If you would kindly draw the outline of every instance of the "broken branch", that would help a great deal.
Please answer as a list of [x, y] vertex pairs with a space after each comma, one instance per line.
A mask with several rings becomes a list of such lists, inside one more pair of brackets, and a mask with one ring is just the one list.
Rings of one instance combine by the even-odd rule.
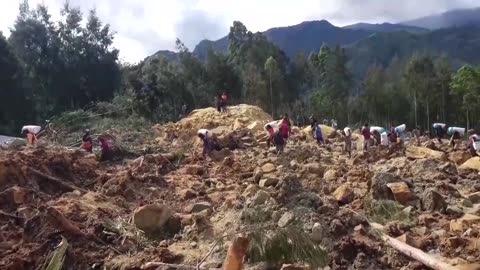
[[76, 190], [77, 190], [84, 193], [88, 193], [88, 190], [69, 184], [62, 180], [58, 178], [51, 176], [50, 176], [39, 171], [29, 167], [28, 170], [41, 178], [49, 181], [56, 184], [58, 187], [65, 191], [70, 192]]

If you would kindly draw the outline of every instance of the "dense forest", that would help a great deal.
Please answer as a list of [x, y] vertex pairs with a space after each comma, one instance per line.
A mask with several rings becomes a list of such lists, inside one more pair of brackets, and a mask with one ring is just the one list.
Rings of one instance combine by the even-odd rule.
[[[69, 111], [84, 110], [100, 104], [110, 110], [127, 109], [130, 117], [141, 117], [153, 123], [177, 120], [184, 104], [191, 110], [212, 105], [216, 96], [224, 91], [228, 93], [232, 104], [244, 103], [255, 104], [277, 117], [287, 111], [295, 121], [304, 122], [312, 113], [319, 119], [336, 118], [340, 125], [358, 125], [365, 121], [384, 126], [405, 123], [410, 127], [418, 125], [425, 129], [434, 121], [441, 121], [453, 125], [471, 127], [480, 125], [480, 68], [466, 64], [469, 58], [476, 59], [479, 46], [475, 43], [463, 43], [450, 33], [454, 30], [464, 38], [479, 32], [477, 28], [469, 27], [424, 34], [419, 38], [405, 31], [403, 40], [394, 40], [371, 36], [350, 46], [320, 44], [320, 51], [306, 54], [301, 52], [290, 58], [263, 34], [250, 32], [241, 22], [235, 20], [228, 35], [228, 48], [226, 52], [209, 49], [202, 60], [177, 40], [178, 53], [170, 58], [156, 54], [135, 65], [118, 63], [119, 51], [112, 47], [114, 35], [108, 24], [103, 24], [92, 10], [84, 22], [81, 10], [67, 4], [62, 8], [60, 21], [52, 21], [46, 6], [40, 5], [33, 10], [26, 1], [20, 5], [20, 11], [8, 40], [0, 33], [0, 133], [17, 135], [22, 125], [29, 123], [42, 124], [45, 120]], [[432, 42], [438, 35], [443, 43]], [[452, 48], [460, 46], [468, 47], [460, 51]], [[453, 44], [450, 50], [443, 50], [449, 44]], [[397, 46], [408, 43], [408, 48]]]

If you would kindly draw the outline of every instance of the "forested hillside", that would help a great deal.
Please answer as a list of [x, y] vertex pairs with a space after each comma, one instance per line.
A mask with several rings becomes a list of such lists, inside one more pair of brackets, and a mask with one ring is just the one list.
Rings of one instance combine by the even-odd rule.
[[[177, 40], [178, 54], [158, 53], [135, 65], [118, 64], [118, 51], [111, 46], [115, 36], [108, 25], [102, 23], [93, 11], [89, 13], [85, 26], [81, 23], [82, 15], [79, 9], [65, 5], [59, 22], [52, 20], [45, 5], [32, 9], [23, 4], [8, 41], [2, 36], [0, 40], [0, 62], [2, 83], [0, 87], [0, 134], [17, 134], [23, 124], [43, 124], [44, 120], [74, 110], [80, 117], [69, 116], [74, 122], [84, 116], [85, 111], [101, 103], [102, 113], [128, 109], [128, 114], [121, 115], [133, 121], [140, 119], [153, 122], [163, 122], [177, 120], [184, 104], [189, 110], [212, 105], [216, 96], [226, 90], [232, 103], [248, 103], [258, 105], [276, 117], [286, 112], [290, 113], [294, 121], [304, 122], [309, 115], [313, 114], [320, 118], [336, 118], [340, 126], [358, 124], [367, 120], [385, 126], [402, 122], [411, 127], [416, 124], [426, 128], [434, 121], [438, 120], [461, 126], [479, 125], [480, 95], [479, 44], [479, 29], [475, 27], [450, 28], [424, 33], [401, 31], [373, 34], [365, 30], [353, 30], [337, 28], [325, 21], [305, 23], [286, 29], [278, 28], [262, 33], [252, 33], [239, 21], [234, 22], [227, 37], [221, 41], [228, 46], [220, 50], [207, 50], [202, 60]], [[291, 56], [296, 46], [307, 47], [314, 52], [297, 53]], [[287, 51], [270, 40], [274, 38], [288, 46]], [[307, 44], [300, 37], [308, 34], [309, 38]]]

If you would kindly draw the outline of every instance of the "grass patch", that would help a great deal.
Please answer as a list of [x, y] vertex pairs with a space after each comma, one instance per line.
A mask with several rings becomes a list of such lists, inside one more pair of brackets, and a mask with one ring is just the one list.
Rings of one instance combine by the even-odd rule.
[[367, 213], [368, 219], [374, 222], [384, 225], [391, 222], [397, 221], [405, 223], [411, 223], [411, 218], [409, 214], [403, 211], [405, 207], [395, 201], [385, 200], [376, 201], [366, 200], [364, 204], [366, 213]]

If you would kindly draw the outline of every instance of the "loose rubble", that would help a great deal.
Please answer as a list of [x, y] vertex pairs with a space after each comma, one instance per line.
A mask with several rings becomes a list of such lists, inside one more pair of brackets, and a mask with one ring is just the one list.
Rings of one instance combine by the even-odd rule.
[[[196, 111], [178, 122], [153, 127], [159, 137], [153, 142], [163, 151], [113, 163], [98, 163], [93, 155], [78, 150], [54, 146], [0, 151], [0, 269], [35, 269], [49, 261], [51, 254], [64, 237], [69, 242], [63, 269], [157, 269], [148, 265], [149, 261], [194, 266], [206, 255], [201, 267], [222, 268], [229, 244], [237, 236], [269, 229], [273, 231], [294, 227], [304, 232], [313, 243], [321, 245], [328, 254], [328, 269], [427, 269], [392, 248], [378, 237], [378, 231], [438, 258], [451, 265], [472, 265], [480, 261], [480, 159], [466, 157], [466, 145], [460, 145], [456, 151], [444, 145], [413, 146], [409, 144], [391, 150], [373, 146], [367, 156], [357, 150], [351, 159], [342, 150], [342, 139], [340, 133], [326, 127], [321, 128], [329, 142], [326, 146], [319, 146], [312, 139], [308, 129], [296, 128], [283, 154], [277, 155], [262, 145], [266, 136], [262, 126], [273, 119], [257, 107], [247, 105], [231, 106], [226, 114], [220, 114], [211, 108]], [[200, 158], [201, 147], [195, 137], [198, 128], [208, 128], [214, 131], [228, 148], [206, 159]], [[254, 269], [307, 269], [306, 263], [297, 261], [255, 262], [247, 261], [245, 267]], [[353, 137], [355, 143], [362, 143], [356, 132]]]

